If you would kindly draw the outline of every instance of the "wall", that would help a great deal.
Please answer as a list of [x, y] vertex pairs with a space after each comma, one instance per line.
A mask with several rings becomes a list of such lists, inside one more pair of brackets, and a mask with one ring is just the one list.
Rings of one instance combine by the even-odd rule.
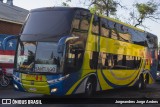
[[0, 21], [0, 34], [5, 34], [18, 35], [20, 33], [22, 25], [21, 24], [17, 24], [8, 22]]

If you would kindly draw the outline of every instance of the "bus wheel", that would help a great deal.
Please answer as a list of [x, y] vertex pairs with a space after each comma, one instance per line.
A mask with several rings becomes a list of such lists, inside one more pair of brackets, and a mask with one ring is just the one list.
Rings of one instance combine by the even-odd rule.
[[91, 78], [89, 78], [86, 83], [85, 90], [85, 96], [87, 97], [92, 96], [95, 91], [96, 91], [96, 87], [94, 86], [96, 86]]
[[146, 87], [146, 79], [143, 78], [143, 75], [141, 75], [139, 79], [136, 87], [138, 88], [136, 89], [145, 89]]

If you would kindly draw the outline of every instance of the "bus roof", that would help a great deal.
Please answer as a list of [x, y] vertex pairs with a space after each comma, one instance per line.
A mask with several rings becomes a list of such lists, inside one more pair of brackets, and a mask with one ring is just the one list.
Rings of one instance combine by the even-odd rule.
[[[32, 9], [30, 12], [47, 11], [60, 10], [83, 10], [91, 12], [90, 11], [90, 10], [78, 7], [44, 7], [46, 8], [42, 8]], [[156, 35], [152, 34], [141, 29], [128, 24], [120, 21], [121, 20], [118, 20], [105, 16], [98, 14], [97, 15], [99, 16], [107, 19], [114, 22], [124, 25], [135, 30], [145, 33], [149, 34], [153, 36], [158, 37]], [[93, 14], [95, 13], [90, 12]]]
[[41, 8], [33, 9], [29, 12], [35, 12], [42, 11], [46, 11], [59, 10], [77, 10], [78, 9], [88, 11], [90, 10], [82, 8], [76, 7], [44, 7], [46, 8]]

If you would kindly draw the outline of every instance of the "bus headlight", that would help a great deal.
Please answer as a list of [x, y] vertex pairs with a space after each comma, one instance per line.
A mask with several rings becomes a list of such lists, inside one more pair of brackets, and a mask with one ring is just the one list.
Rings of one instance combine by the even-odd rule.
[[157, 76], [160, 76], [160, 72], [157, 72]]
[[66, 75], [57, 79], [55, 79], [47, 81], [49, 84], [58, 82], [62, 81], [70, 76], [69, 75], [69, 74]]
[[18, 87], [15, 83], [14, 86], [17, 90], [18, 88]]
[[54, 92], [58, 91], [57, 90], [57, 88], [53, 88], [52, 90], [51, 88], [51, 93]]

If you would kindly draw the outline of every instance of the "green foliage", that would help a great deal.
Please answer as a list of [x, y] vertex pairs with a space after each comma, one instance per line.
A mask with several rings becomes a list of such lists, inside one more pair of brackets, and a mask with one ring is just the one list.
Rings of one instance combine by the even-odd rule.
[[92, 6], [94, 7], [90, 7], [89, 9], [91, 13], [96, 13], [98, 11], [97, 6]]
[[107, 16], [111, 15], [115, 15], [117, 11], [118, 2], [117, 2], [113, 0], [91, 0], [91, 4], [89, 5], [93, 6], [89, 9], [93, 12], [97, 12]]
[[62, 6], [69, 7], [69, 3], [68, 5], [65, 1], [64, 3], [63, 1]]
[[62, 1], [62, 6], [69, 7], [70, 7], [69, 2], [73, 2], [71, 0], [67, 0], [63, 2]]
[[[134, 4], [133, 11], [134, 12], [130, 12], [130, 16], [132, 16], [128, 19], [130, 24], [134, 25], [135, 27], [140, 26], [146, 27], [141, 23], [145, 22], [143, 21], [148, 18], [149, 19], [155, 21], [159, 19], [160, 19], [159, 14], [160, 16], [160, 12], [158, 12], [158, 8], [160, 5], [160, 3], [159, 2], [155, 2], [155, 0], [147, 0], [147, 1], [142, 3], [138, 3], [138, 2]], [[119, 21], [121, 16], [118, 16], [116, 15], [118, 6], [119, 6], [124, 9], [126, 9], [126, 7], [121, 5], [121, 2], [117, 0], [91, 0], [87, 1], [89, 0], [84, 0], [84, 2], [88, 2], [89, 4], [89, 8], [92, 13], [99, 13], [105, 16], [111, 16], [118, 19]], [[69, 7], [71, 2], [73, 2], [73, 0], [65, 0], [62, 2], [62, 6], [64, 6]], [[125, 18], [128, 15], [124, 15]], [[129, 10], [130, 9], [126, 10], [129, 11]]]
[[148, 15], [152, 15], [153, 14], [157, 11], [158, 5], [153, 2], [150, 2], [150, 1], [146, 3], [136, 3], [136, 7], [139, 13], [141, 18], [143, 18]]
[[[135, 7], [137, 11], [135, 15], [134, 11], [133, 13], [130, 13], [131, 17], [135, 20], [136, 20], [136, 22], [135, 27], [140, 26], [146, 27], [141, 24], [143, 23], [145, 19], [149, 19], [155, 21], [159, 19], [160, 19], [159, 17], [160, 13], [158, 11], [159, 3], [155, 2], [153, 1], [155, 0], [150, 0], [152, 1], [149, 1], [145, 3], [137, 3], [136, 2]], [[139, 15], [136, 15], [137, 14]]]

